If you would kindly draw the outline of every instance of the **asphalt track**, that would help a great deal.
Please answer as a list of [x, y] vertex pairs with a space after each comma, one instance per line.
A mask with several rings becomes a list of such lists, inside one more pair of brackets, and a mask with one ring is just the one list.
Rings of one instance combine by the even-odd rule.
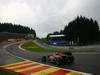
[[[66, 65], [60, 66], [60, 67], [74, 70], [84, 72], [90, 73], [94, 75], [99, 75], [100, 73], [100, 54], [98, 53], [93, 53], [87, 54], [88, 53], [84, 54], [74, 54], [75, 58], [75, 63], [72, 65]], [[30, 60], [36, 61], [41, 63], [41, 58], [43, 55], [47, 55], [50, 53], [42, 53], [32, 52], [20, 50], [18, 47], [19, 43], [17, 44], [15, 44], [10, 46], [6, 48], [6, 51], [10, 53], [11, 55], [15, 55], [12, 57], [17, 56]], [[53, 64], [47, 63], [45, 64], [48, 64], [53, 65], [54, 66], [58, 66]], [[20, 61], [23, 61], [21, 60], [17, 59]]]
[[13, 63], [21, 61], [23, 61], [23, 60], [18, 58], [10, 53], [4, 48], [3, 47], [8, 44], [11, 44], [8, 42], [2, 42], [4, 43], [0, 43], [0, 65], [10, 64]]

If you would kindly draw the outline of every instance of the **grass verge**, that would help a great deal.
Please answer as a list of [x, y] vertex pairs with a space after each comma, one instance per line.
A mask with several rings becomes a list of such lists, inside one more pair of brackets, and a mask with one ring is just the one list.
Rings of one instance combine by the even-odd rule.
[[24, 43], [21, 47], [27, 50], [37, 52], [94, 52], [94, 50], [88, 50], [90, 51], [86, 50], [88, 51], [84, 50], [86, 51], [76, 50], [65, 50], [53, 49], [42, 48], [37, 45], [31, 41], [30, 42]]
[[13, 72], [0, 68], [0, 75], [21, 75], [19, 74], [18, 74], [14, 72]]

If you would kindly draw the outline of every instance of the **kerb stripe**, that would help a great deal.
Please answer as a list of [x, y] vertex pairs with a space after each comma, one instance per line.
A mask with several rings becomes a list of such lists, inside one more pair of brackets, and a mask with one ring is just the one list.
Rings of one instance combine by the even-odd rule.
[[65, 75], [65, 74], [70, 72], [71, 71], [61, 69], [55, 72], [53, 72], [49, 74], [46, 75]]
[[29, 74], [31, 75], [47, 75], [48, 74], [59, 70], [59, 68], [51, 67], [53, 68], [49, 68], [45, 70], [44, 70], [37, 72]]
[[35, 66], [40, 64], [32, 64], [30, 65], [24, 66], [17, 68], [9, 69], [14, 71], [18, 70], [30, 67]]
[[83, 74], [78, 72], [70, 72], [64, 75], [85, 75], [87, 74]]
[[34, 69], [40, 67], [44, 66], [40, 64], [35, 66], [34, 66], [22, 69], [14, 71], [17, 72], [22, 72]]
[[29, 61], [25, 62], [25, 61], [21, 63], [20, 62], [15, 64], [5, 65], [7, 66], [1, 66], [4, 67], [9, 67], [16, 66], [24, 64], [33, 63]]
[[23, 74], [28, 74], [41, 71], [42, 70], [44, 70], [50, 68], [50, 66], [43, 66], [41, 67], [40, 67], [30, 70], [22, 72], [19, 72]]
[[81, 72], [71, 70], [67, 69], [60, 68], [48, 65], [42, 64], [37, 62], [31, 61], [21, 61], [23, 62], [18, 62], [14, 64], [7, 64], [9, 65], [0, 66], [0, 68], [8, 69], [9, 71], [13, 71], [19, 74], [24, 75], [91, 75], [93, 74], [89, 74]]
[[33, 63], [29, 63], [20, 65], [8, 67], [4, 67], [7, 69], [12, 69], [21, 67], [26, 66], [33, 64], [37, 64], [35, 63], [31, 62]]

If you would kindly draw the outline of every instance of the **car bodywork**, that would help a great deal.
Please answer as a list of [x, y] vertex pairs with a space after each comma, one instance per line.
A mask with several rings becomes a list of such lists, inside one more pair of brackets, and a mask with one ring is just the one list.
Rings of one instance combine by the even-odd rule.
[[66, 53], [62, 52], [56, 52], [51, 55], [45, 56], [42, 57], [42, 62], [46, 62], [44, 63], [49, 62], [54, 63], [58, 65], [69, 64], [70, 64], [74, 63], [74, 59], [75, 59], [71, 52], [64, 52]]

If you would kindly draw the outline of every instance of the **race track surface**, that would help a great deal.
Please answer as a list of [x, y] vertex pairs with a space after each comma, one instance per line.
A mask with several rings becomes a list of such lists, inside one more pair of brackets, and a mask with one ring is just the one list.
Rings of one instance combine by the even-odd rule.
[[0, 65], [10, 64], [13, 63], [21, 61], [23, 61], [23, 60], [18, 58], [10, 53], [4, 48], [3, 47], [8, 44], [11, 44], [8, 42], [2, 42], [4, 43], [0, 43]]
[[[74, 54], [75, 58], [75, 63], [72, 65], [62, 65], [58, 67], [60, 67], [74, 70], [84, 72], [90, 73], [94, 75], [96, 75], [100, 74], [100, 54], [98, 53], [89, 53], [89, 54], [87, 53], [85, 54], [86, 53], [82, 54], [77, 53], [79, 54]], [[44, 55], [48, 55], [50, 53], [39, 53], [35, 52], [25, 51], [19, 49], [18, 46], [20, 43], [19, 43], [12, 45], [6, 48], [5, 50], [3, 53], [4, 53], [4, 54], [1, 54], [0, 55], [1, 57], [4, 56], [4, 55], [6, 52], [4, 52], [6, 51], [10, 53], [10, 55], [9, 59], [11, 57], [12, 58], [11, 54], [12, 55], [15, 55], [13, 57], [15, 58], [11, 59], [12, 60], [18, 57], [15, 57], [17, 56], [22, 58], [18, 59], [20, 58], [17, 59], [17, 61], [21, 61], [25, 59], [26, 59], [39, 62], [42, 63], [41, 61], [41, 57]], [[56, 66], [58, 65], [47, 63], [46, 64], [54, 65], [52, 66]], [[1, 60], [0, 64], [3, 63]], [[0, 49], [1, 52], [0, 53], [2, 52], [1, 50], [3, 49]]]

